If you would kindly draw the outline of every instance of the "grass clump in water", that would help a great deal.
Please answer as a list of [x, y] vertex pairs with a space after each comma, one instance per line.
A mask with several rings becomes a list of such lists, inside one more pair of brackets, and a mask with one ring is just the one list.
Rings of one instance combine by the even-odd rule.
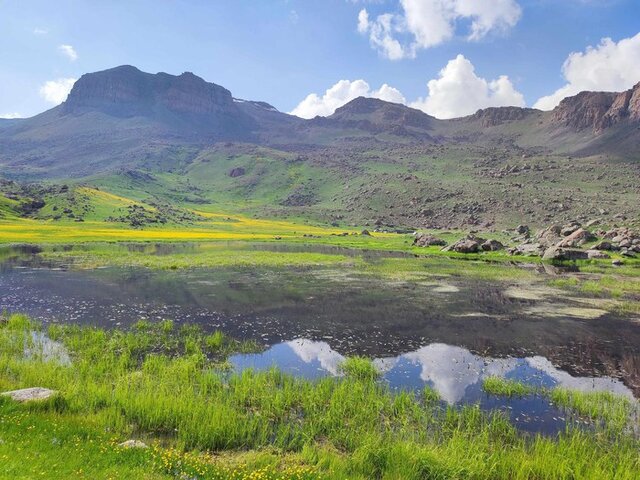
[[600, 421], [616, 429], [624, 428], [628, 423], [633, 411], [633, 403], [629, 398], [611, 393], [607, 391], [585, 392], [578, 391], [562, 388], [555, 388], [548, 391], [548, 397], [556, 404], [560, 406], [571, 410], [582, 416], [587, 417], [592, 420]]
[[509, 397], [521, 397], [533, 394], [536, 392], [536, 388], [518, 381], [495, 376], [491, 376], [484, 379], [482, 387], [485, 392], [495, 395]]
[[364, 357], [354, 356], [346, 359], [340, 366], [340, 371], [349, 378], [362, 381], [374, 381], [378, 379], [380, 375], [374, 364], [370, 359]]

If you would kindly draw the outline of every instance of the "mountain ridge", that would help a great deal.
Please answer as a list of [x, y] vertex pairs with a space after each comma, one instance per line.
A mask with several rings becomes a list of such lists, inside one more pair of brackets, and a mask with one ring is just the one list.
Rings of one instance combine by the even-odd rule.
[[130, 66], [84, 75], [63, 104], [29, 119], [0, 122], [0, 167], [5, 178], [30, 181], [42, 180], [91, 185], [121, 194], [198, 209], [202, 206], [263, 216], [299, 215], [325, 221], [452, 228], [520, 223], [542, 224], [612, 211], [628, 217], [637, 215], [640, 140], [638, 86], [621, 93], [586, 92], [566, 99], [552, 112], [516, 107], [488, 107], [465, 117], [443, 121], [408, 106], [360, 96], [336, 110], [332, 115], [308, 120], [284, 113], [265, 102], [235, 98], [230, 91], [187, 72], [180, 75], [148, 74]]

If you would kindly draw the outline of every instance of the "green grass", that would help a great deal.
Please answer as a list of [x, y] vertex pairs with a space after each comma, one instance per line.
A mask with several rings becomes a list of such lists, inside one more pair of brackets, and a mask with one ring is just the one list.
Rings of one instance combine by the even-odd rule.
[[631, 400], [625, 397], [615, 395], [610, 392], [603, 391], [595, 392], [583, 392], [562, 388], [555, 388], [550, 390], [547, 394], [552, 401], [558, 405], [575, 412], [579, 415], [598, 421], [601, 421], [616, 429], [624, 428], [628, 423], [633, 410], [633, 405]]
[[484, 378], [482, 387], [485, 392], [495, 395], [509, 397], [521, 397], [534, 394], [537, 390], [533, 387], [518, 381], [494, 376]]
[[555, 404], [579, 416], [604, 424], [613, 431], [618, 432], [629, 426], [637, 406], [629, 398], [606, 391], [583, 392], [560, 387], [550, 388], [535, 387], [519, 381], [492, 376], [483, 379], [483, 390], [492, 395], [508, 397], [521, 397], [529, 395], [540, 395], [548, 397]]
[[[169, 322], [139, 324], [129, 332], [58, 326], [44, 330], [53, 339], [65, 345], [72, 363], [61, 363], [39, 354], [31, 332], [41, 328], [22, 315], [5, 318], [0, 327], [0, 390], [40, 385], [58, 390], [60, 396], [39, 406], [19, 405], [4, 399], [0, 404], [0, 439], [0, 457], [8, 479], [20, 471], [27, 479], [47, 468], [49, 478], [83, 478], [77, 471], [83, 467], [85, 478], [178, 478], [185, 473], [199, 478], [338, 478], [361, 479], [484, 478], [505, 479], [634, 478], [640, 466], [637, 438], [623, 432], [613, 437], [572, 429], [556, 438], [521, 436], [501, 413], [485, 414], [476, 405], [460, 408], [443, 407], [429, 388], [419, 395], [408, 392], [394, 394], [380, 382], [371, 362], [362, 358], [349, 359], [343, 366], [344, 376], [314, 382], [286, 375], [278, 371], [230, 373], [223, 367], [226, 354], [243, 346], [217, 334], [208, 335], [193, 327], [177, 328]], [[123, 451], [114, 445], [129, 438], [141, 438], [154, 448], [142, 451]], [[55, 438], [64, 442], [62, 448], [51, 448]], [[31, 354], [25, 356], [25, 344]]]

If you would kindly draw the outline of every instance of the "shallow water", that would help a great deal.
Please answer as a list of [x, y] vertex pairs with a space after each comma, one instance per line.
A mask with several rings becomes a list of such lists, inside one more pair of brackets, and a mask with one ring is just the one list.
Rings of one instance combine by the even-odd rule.
[[[559, 385], [586, 390], [608, 390], [627, 395], [640, 394], [640, 324], [594, 307], [585, 300], [545, 286], [546, 273], [540, 273], [540, 284], [530, 285], [455, 277], [428, 276], [412, 281], [387, 281], [347, 267], [283, 270], [222, 268], [167, 271], [128, 268], [74, 269], [52, 262], [43, 262], [35, 251], [22, 251], [6, 256], [0, 267], [0, 310], [22, 312], [46, 322], [70, 322], [106, 326], [126, 326], [142, 318], [154, 320], [169, 318], [179, 323], [194, 322], [209, 330], [220, 329], [237, 338], [257, 340], [268, 348], [263, 354], [234, 356], [231, 360], [237, 369], [279, 366], [282, 370], [312, 378], [339, 373], [338, 366], [344, 356], [358, 354], [373, 357], [391, 388], [419, 389], [429, 384], [449, 404], [478, 403], [484, 408], [499, 408], [508, 411], [514, 423], [524, 430], [554, 432], [564, 427], [564, 414], [539, 397], [506, 400], [482, 393], [481, 384], [486, 375], [498, 375], [546, 386]], [[133, 245], [146, 253], [159, 255], [174, 253], [174, 248], [199, 248], [194, 245], [154, 247]], [[367, 253], [367, 260], [374, 262], [384, 254]], [[327, 253], [345, 253], [329, 247]]]

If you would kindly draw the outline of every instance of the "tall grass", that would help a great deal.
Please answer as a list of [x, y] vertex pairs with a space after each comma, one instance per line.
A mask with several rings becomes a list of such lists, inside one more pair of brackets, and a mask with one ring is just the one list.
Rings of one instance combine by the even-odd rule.
[[[85, 427], [106, 431], [121, 441], [134, 434], [171, 445], [179, 458], [193, 451], [221, 452], [240, 457], [246, 452], [269, 452], [260, 467], [276, 473], [298, 464], [306, 476], [287, 476], [360, 479], [486, 478], [503, 479], [608, 478], [633, 479], [640, 468], [637, 439], [623, 432], [615, 438], [572, 429], [557, 438], [525, 437], [519, 434], [502, 413], [485, 414], [477, 407], [443, 408], [430, 390], [421, 395], [405, 392], [395, 394], [377, 380], [378, 375], [370, 361], [358, 357], [345, 362], [341, 378], [327, 378], [314, 382], [289, 376], [275, 369], [264, 372], [246, 371], [232, 375], [219, 367], [226, 353], [241, 346], [216, 334], [209, 336], [192, 327], [177, 328], [169, 323], [142, 323], [127, 332], [78, 327], [49, 327], [47, 334], [67, 347], [72, 363], [64, 364], [43, 356], [24, 357], [24, 347], [32, 341], [31, 331], [38, 328], [24, 316], [5, 317], [0, 328], [0, 389], [41, 386], [59, 390], [60, 396], [50, 413], [59, 424], [87, 418]], [[212, 469], [192, 478], [243, 478], [221, 476]], [[170, 473], [157, 459], [150, 460], [161, 472]], [[202, 461], [210, 466], [221, 462], [216, 456]], [[0, 422], [0, 436], [6, 427]], [[158, 455], [168, 455], [164, 447]]]

